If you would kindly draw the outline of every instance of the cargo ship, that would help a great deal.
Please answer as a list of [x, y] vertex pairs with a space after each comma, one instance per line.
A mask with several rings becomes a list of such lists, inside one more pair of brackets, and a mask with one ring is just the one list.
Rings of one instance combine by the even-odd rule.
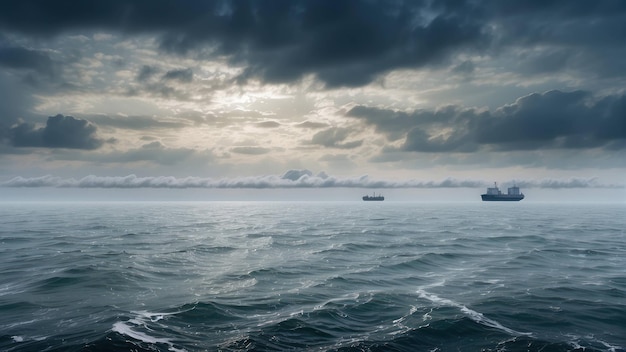
[[519, 201], [524, 199], [524, 194], [519, 192], [520, 190], [518, 186], [509, 187], [506, 194], [502, 193], [497, 186], [497, 183], [494, 183], [494, 187], [487, 188], [487, 193], [481, 195], [482, 201]]
[[363, 201], [384, 201], [384, 196], [380, 195], [376, 196], [375, 193], [372, 196], [366, 195], [362, 197]]

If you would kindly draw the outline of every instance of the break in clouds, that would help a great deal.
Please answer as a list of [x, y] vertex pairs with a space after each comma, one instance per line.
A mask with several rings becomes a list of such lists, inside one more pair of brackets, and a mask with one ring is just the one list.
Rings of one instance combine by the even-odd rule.
[[[520, 98], [513, 103], [502, 106], [493, 111], [452, 105], [436, 109], [426, 109], [407, 112], [363, 106], [355, 106], [348, 111], [346, 116], [355, 118], [373, 127], [390, 141], [404, 140], [400, 151], [432, 153], [445, 152], [475, 153], [481, 147], [488, 147], [496, 151], [555, 149], [578, 149], [601, 148], [609, 150], [618, 150], [626, 148], [626, 95], [619, 95], [595, 98], [587, 91], [564, 92], [554, 90], [542, 94], [536, 93]], [[67, 148], [91, 150], [101, 147], [105, 142], [97, 136], [97, 127], [86, 120], [60, 114], [48, 117], [45, 127], [37, 127], [31, 123], [21, 122], [8, 129], [8, 139], [14, 147]], [[345, 141], [353, 132], [347, 128], [331, 128], [315, 133], [309, 143], [329, 148], [353, 149], [363, 145], [363, 140]], [[268, 153], [271, 149], [258, 147], [234, 147], [233, 152], [252, 155]], [[136, 130], [128, 121], [123, 124], [112, 118], [99, 116], [98, 120], [103, 123]], [[138, 117], [133, 119], [138, 126], [148, 119]], [[162, 122], [163, 127], [181, 127], [173, 123]]]
[[[90, 175], [80, 179], [47, 176], [31, 178], [17, 177], [0, 184], [3, 187], [48, 187], [71, 188], [170, 188], [174, 189], [195, 188], [242, 189], [249, 188], [259, 189], [272, 188], [420, 188], [472, 188], [483, 187], [492, 183], [478, 180], [460, 180], [452, 178], [448, 178], [438, 181], [422, 181], [416, 180], [394, 181], [373, 179], [366, 175], [355, 178], [342, 178], [330, 176], [323, 172], [315, 175], [309, 170], [294, 169], [288, 171], [281, 175], [268, 175], [252, 177], [213, 179], [209, 178], [189, 177], [180, 178], [172, 177], [139, 177], [132, 175], [121, 177], [102, 177]], [[513, 180], [509, 182], [525, 188], [551, 188], [555, 189], [570, 188], [620, 188], [624, 186], [600, 184], [596, 178], [572, 178], [565, 180], [550, 179], [536, 180]]]

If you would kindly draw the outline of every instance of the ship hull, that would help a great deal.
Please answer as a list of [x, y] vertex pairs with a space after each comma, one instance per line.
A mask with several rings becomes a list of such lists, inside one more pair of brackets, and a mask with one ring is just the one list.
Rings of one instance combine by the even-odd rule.
[[362, 198], [364, 202], [365, 201], [384, 201], [384, 197], [368, 197], [366, 196]]
[[525, 198], [524, 197], [523, 195], [518, 195], [520, 196], [514, 195], [495, 195], [483, 194], [481, 195], [482, 201], [520, 201]]

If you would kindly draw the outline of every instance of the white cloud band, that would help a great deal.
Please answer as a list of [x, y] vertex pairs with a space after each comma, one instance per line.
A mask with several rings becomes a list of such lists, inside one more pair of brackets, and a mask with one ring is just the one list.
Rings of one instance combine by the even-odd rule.
[[[403, 181], [381, 180], [372, 179], [367, 175], [351, 178], [341, 178], [329, 176], [323, 173], [314, 176], [309, 170], [290, 170], [281, 175], [269, 175], [218, 179], [195, 177], [188, 177], [180, 178], [169, 176], [139, 177], [135, 175], [121, 176], [100, 176], [90, 175], [80, 179], [64, 178], [48, 175], [39, 177], [27, 178], [19, 176], [4, 182], [0, 183], [1, 187], [26, 187], [30, 188], [45, 187], [70, 188], [170, 188], [175, 189], [194, 188], [242, 189], [247, 188], [263, 189], [268, 188], [423, 188], [474, 188], [483, 187], [490, 184], [490, 182], [475, 180], [460, 180], [453, 178], [448, 178], [438, 181], [421, 181], [412, 179]], [[565, 180], [551, 179], [514, 181], [517, 185], [523, 188], [551, 188], [555, 189], [570, 188], [623, 188], [624, 185], [603, 184], [598, 182], [597, 178], [570, 178]]]

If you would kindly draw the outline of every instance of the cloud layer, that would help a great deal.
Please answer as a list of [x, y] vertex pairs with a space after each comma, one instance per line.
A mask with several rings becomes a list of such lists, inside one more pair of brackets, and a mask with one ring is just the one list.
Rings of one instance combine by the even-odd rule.
[[[195, 188], [242, 189], [249, 188], [259, 189], [270, 188], [371, 188], [379, 189], [408, 188], [474, 188], [483, 187], [491, 183], [475, 180], [460, 180], [452, 178], [448, 178], [438, 181], [429, 181], [409, 180], [401, 181], [379, 180], [372, 179], [366, 175], [354, 178], [340, 178], [329, 176], [322, 172], [314, 176], [310, 170], [293, 169], [286, 172], [282, 175], [268, 175], [252, 177], [214, 179], [210, 178], [189, 177], [181, 178], [160, 176], [156, 177], [139, 177], [132, 175], [117, 177], [105, 177], [92, 175], [79, 179], [54, 177], [50, 175], [32, 178], [16, 177], [0, 184], [3, 187], [49, 187], [72, 188], [170, 188], [174, 189]], [[572, 178], [564, 180], [551, 179], [535, 180], [516, 180], [512, 182], [523, 188], [551, 188], [555, 189], [570, 188], [623, 188], [623, 185], [607, 185], [599, 183], [596, 178]]]
[[[79, 30], [110, 30], [129, 34], [157, 34], [161, 50], [182, 55], [210, 47], [210, 56], [225, 56], [234, 64], [245, 64], [246, 68], [239, 77], [240, 82], [254, 77], [267, 82], [292, 82], [312, 73], [328, 86], [363, 86], [373, 81], [380, 75], [396, 69], [409, 68], [438, 67], [457, 53], [474, 54], [496, 53], [505, 48], [517, 45], [532, 46], [552, 46], [554, 50], [529, 57], [519, 69], [530, 73], [581, 68], [583, 60], [607, 71], [623, 75], [624, 64], [617, 60], [602, 59], [612, 45], [623, 45], [625, 26], [623, 20], [626, 9], [624, 1], [598, 0], [592, 2], [560, 0], [554, 1], [403, 1], [305, 0], [285, 1], [215, 1], [139, 0], [82, 2], [74, 0], [49, 1], [41, 0], [25, 0], [17, 2], [3, 2], [0, 6], [0, 29], [38, 37], [46, 37]], [[19, 55], [31, 58], [30, 63], [36, 67], [46, 67], [46, 58], [33, 52], [13, 48], [13, 56]], [[169, 78], [190, 79], [189, 72], [179, 71]], [[593, 46], [595, 51], [582, 55], [574, 55], [580, 48]], [[15, 60], [3, 60], [8, 64], [14, 64]]]
[[456, 106], [449, 106], [435, 110], [418, 110], [411, 112], [405, 112], [361, 106], [354, 107], [347, 114], [375, 127], [377, 131], [385, 134], [389, 140], [405, 139], [401, 150], [421, 152], [474, 152], [484, 146], [497, 150], [579, 149], [588, 148], [626, 149], [626, 95], [608, 96], [595, 101], [590, 93], [582, 91], [566, 92], [554, 90], [543, 93], [535, 93], [520, 98], [512, 104], [502, 106], [493, 112], [477, 109], [469, 109]]
[[[626, 165], [622, 155], [626, 147], [626, 2], [621, 0], [572, 1], [568, 0], [456, 0], [452, 1], [322, 0], [151, 0], [90, 1], [70, 0], [23, 0], [0, 2], [0, 165], [0, 181], [22, 174], [25, 180], [48, 173], [68, 177], [79, 175], [207, 175], [229, 179], [133, 178], [114, 181], [99, 178], [53, 181], [65, 184], [137, 184], [159, 185], [198, 184], [223, 187], [326, 187], [376, 184], [373, 179], [324, 177], [308, 175], [301, 181], [275, 176], [239, 178], [235, 176], [271, 174], [278, 170], [305, 168], [328, 170], [329, 174], [410, 175], [415, 172], [466, 177], [493, 172], [493, 179], [528, 178], [533, 175], [598, 176], [618, 183]], [[444, 182], [405, 181], [399, 184], [423, 187]]]

